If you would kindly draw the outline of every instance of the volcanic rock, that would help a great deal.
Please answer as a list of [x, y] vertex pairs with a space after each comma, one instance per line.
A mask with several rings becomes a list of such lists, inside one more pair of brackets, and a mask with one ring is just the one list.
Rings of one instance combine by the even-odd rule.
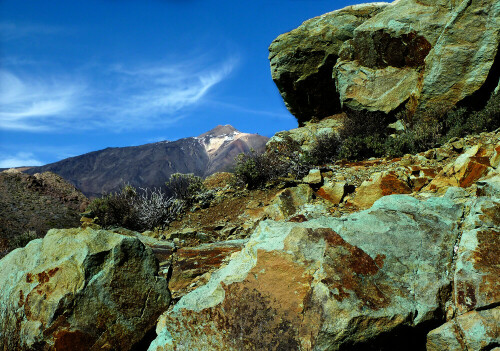
[[102, 230], [97, 231], [90, 229], [53, 229], [42, 239], [33, 240], [26, 247], [15, 250], [0, 261], [0, 348], [7, 350], [51, 349], [56, 350], [128, 350], [141, 341], [154, 325], [158, 315], [168, 307], [170, 298], [166, 279], [157, 276], [158, 264], [151, 250], [143, 245], [138, 239]]
[[458, 105], [481, 105], [498, 85], [500, 76], [499, 69], [498, 49], [500, 42], [500, 4], [493, 0], [456, 2], [448, 0], [431, 1], [399, 0], [389, 4], [372, 4], [352, 6], [311, 19], [292, 31], [279, 36], [270, 46], [271, 73], [282, 96], [291, 113], [295, 115], [300, 125], [314, 117], [321, 118], [337, 113], [342, 109], [393, 112], [404, 107], [409, 113], [434, 111], [438, 115]]
[[273, 41], [269, 48], [269, 55], [272, 77], [278, 88], [286, 106], [297, 119], [300, 125], [314, 117], [322, 118], [339, 112], [341, 106], [332, 76], [332, 70], [338, 59], [343, 43], [353, 37], [355, 28], [388, 6], [384, 3], [376, 3], [351, 6], [308, 20], [295, 30], [281, 35]]
[[243, 250], [233, 256], [228, 265], [213, 274], [208, 283], [185, 296], [172, 309], [161, 316], [157, 329], [158, 336], [149, 350], [190, 349], [194, 350], [283, 349], [325, 349], [336, 350], [370, 346], [381, 348], [412, 345], [416, 349], [425, 345], [425, 332], [442, 320], [445, 301], [450, 292], [451, 280], [447, 272], [452, 268], [453, 252], [451, 248], [459, 236], [459, 220], [464, 212], [464, 204], [455, 199], [463, 195], [458, 189], [443, 197], [420, 201], [405, 195], [387, 196], [376, 202], [372, 208], [341, 219], [324, 218], [298, 223], [265, 221], [261, 223]]

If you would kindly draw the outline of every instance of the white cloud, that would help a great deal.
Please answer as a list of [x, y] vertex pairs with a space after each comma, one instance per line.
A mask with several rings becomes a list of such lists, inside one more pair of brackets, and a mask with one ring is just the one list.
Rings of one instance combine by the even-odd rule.
[[2, 158], [0, 158], [0, 168], [9, 168], [25, 166], [40, 166], [44, 164], [41, 161], [37, 160], [32, 153], [22, 152], [17, 153], [17, 154], [9, 156], [5, 156]]
[[[115, 82], [120, 82], [115, 88], [115, 100], [111, 104], [107, 99], [103, 99], [101, 104], [94, 107], [95, 111], [104, 111], [108, 117], [108, 121], [103, 121], [104, 124], [111, 124], [125, 128], [134, 128], [146, 125], [153, 126], [159, 124], [164, 125], [174, 123], [183, 117], [179, 115], [182, 110], [200, 103], [212, 87], [219, 83], [229, 75], [235, 66], [235, 60], [230, 59], [215, 67], [206, 69], [196, 68], [193, 62], [181, 64], [135, 68], [125, 68], [121, 66], [116, 66], [109, 70]], [[198, 66], [204, 66], [201, 62]]]
[[[182, 110], [196, 105], [203, 101], [210, 89], [226, 78], [232, 71], [236, 63], [233, 58], [209, 68], [199, 68], [207, 65], [200, 62], [186, 62], [182, 64], [135, 67], [116, 65], [107, 69], [94, 69], [86, 79], [86, 84], [79, 83], [80, 79], [69, 80], [45, 75], [20, 75], [8, 70], [0, 70], [0, 129], [40, 132], [48, 130], [89, 129], [103, 128], [115, 131], [139, 128], [143, 129], [175, 123], [183, 117]], [[96, 72], [100, 73], [100, 77], [94, 77]]]
[[51, 79], [22, 78], [9, 71], [0, 70], [0, 129], [10, 130], [39, 131], [53, 129], [55, 125], [61, 124], [70, 112], [76, 108], [77, 101], [82, 94], [82, 87], [75, 84], [61, 80]]

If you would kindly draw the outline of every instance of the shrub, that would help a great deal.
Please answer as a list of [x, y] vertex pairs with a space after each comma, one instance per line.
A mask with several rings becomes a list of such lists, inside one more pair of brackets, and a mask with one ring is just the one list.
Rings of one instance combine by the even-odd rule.
[[96, 222], [103, 227], [108, 227], [119, 226], [134, 230], [141, 230], [140, 226], [138, 222], [137, 212], [134, 206], [134, 201], [137, 195], [136, 189], [129, 185], [125, 185], [119, 192], [109, 194], [102, 197], [94, 199], [87, 208], [87, 211], [91, 211], [97, 219]]
[[366, 137], [370, 136], [375, 137], [380, 137], [387, 134], [387, 126], [391, 121], [389, 116], [382, 112], [372, 112], [361, 110], [360, 111], [354, 110], [350, 110], [347, 114], [345, 120], [344, 118], [343, 126], [339, 132], [340, 138], [343, 140], [352, 137]]
[[443, 122], [443, 127], [446, 132], [444, 142], [454, 137], [463, 137], [469, 134], [471, 134], [494, 130], [500, 127], [500, 92], [492, 94], [485, 106], [481, 110], [475, 111], [470, 111], [463, 107], [450, 111], [446, 116]]
[[177, 199], [185, 201], [188, 204], [192, 204], [196, 197], [199, 193], [204, 191], [205, 189], [202, 178], [194, 175], [195, 174], [188, 174], [176, 173], [172, 174], [169, 180], [166, 184], [167, 192], [169, 192]]
[[246, 185], [248, 189], [253, 189], [265, 187], [269, 183], [285, 177], [303, 178], [308, 172], [311, 167], [302, 153], [294, 149], [296, 148], [284, 146], [282, 143], [279, 143], [280, 147], [272, 148], [263, 154], [258, 154], [253, 150], [248, 154], [241, 153], [235, 159], [234, 173], [239, 183]]
[[264, 154], [257, 154], [254, 150], [249, 154], [240, 153], [235, 159], [235, 165], [234, 172], [239, 181], [246, 185], [249, 189], [253, 189], [261, 187], [272, 178], [272, 171], [269, 166], [269, 163]]
[[334, 162], [338, 158], [339, 154], [342, 144], [340, 137], [335, 133], [325, 133], [318, 135], [307, 155], [310, 162], [316, 165], [324, 164]]
[[157, 228], [163, 228], [178, 217], [185, 208], [185, 201], [167, 197], [166, 194], [159, 189], [140, 189], [140, 193], [133, 186], [127, 185], [118, 192], [106, 195], [101, 198], [94, 199], [87, 208], [96, 217], [96, 222], [103, 227], [107, 228], [114, 227], [123, 227], [128, 229], [141, 231], [146, 230], [153, 230]]
[[344, 158], [352, 160], [363, 159], [371, 157], [379, 157], [385, 155], [385, 149], [384, 144], [387, 137], [387, 126], [390, 121], [389, 115], [379, 112], [373, 112], [352, 110], [349, 111], [339, 132], [341, 143], [338, 154], [338, 158]]
[[138, 223], [141, 230], [152, 230], [158, 228], [163, 229], [173, 221], [177, 219], [184, 209], [185, 203], [181, 200], [169, 197], [160, 189], [155, 189], [151, 190], [147, 189], [141, 189], [142, 193], [135, 198], [133, 202], [133, 206], [137, 212]]

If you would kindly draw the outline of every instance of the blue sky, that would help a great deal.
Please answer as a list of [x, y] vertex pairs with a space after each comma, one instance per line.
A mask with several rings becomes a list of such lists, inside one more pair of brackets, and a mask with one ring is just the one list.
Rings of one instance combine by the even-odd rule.
[[275, 37], [296, 27], [309, 18], [360, 2], [321, 0], [216, 1], [212, 0], [44, 0], [0, 0], [0, 168], [27, 165], [41, 165], [107, 147], [128, 146], [198, 135], [220, 124], [230, 124], [242, 131], [271, 136], [277, 131], [296, 128], [296, 119], [287, 111], [271, 78], [268, 59], [268, 46]]

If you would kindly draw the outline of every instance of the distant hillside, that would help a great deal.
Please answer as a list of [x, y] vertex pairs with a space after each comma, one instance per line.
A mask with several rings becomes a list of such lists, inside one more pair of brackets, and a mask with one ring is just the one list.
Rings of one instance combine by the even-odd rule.
[[215, 172], [227, 170], [233, 166], [235, 156], [242, 152], [248, 153], [252, 149], [262, 153], [269, 138], [255, 134], [242, 133], [229, 125], [219, 126], [197, 137], [184, 138], [176, 141], [166, 141], [131, 147], [109, 148], [66, 159], [44, 166], [31, 168], [25, 172], [31, 174], [48, 171], [54, 172], [70, 182], [88, 196], [96, 196], [118, 190], [123, 183], [129, 183], [136, 187], [161, 187], [173, 173], [192, 173], [199, 176], [207, 176]]
[[57, 175], [49, 172], [40, 174], [28, 175], [16, 170], [0, 172], [0, 258], [13, 248], [16, 239], [30, 231], [37, 237], [45, 235], [46, 231], [51, 228], [67, 228], [79, 226], [80, 213], [85, 209], [88, 203], [88, 199], [72, 185]]

